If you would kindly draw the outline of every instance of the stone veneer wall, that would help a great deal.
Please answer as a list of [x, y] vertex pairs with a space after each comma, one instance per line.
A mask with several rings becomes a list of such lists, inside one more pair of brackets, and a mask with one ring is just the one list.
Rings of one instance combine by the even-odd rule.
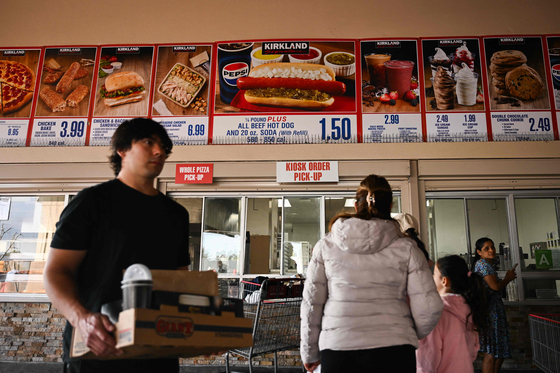
[[[0, 362], [61, 362], [62, 348], [62, 334], [66, 319], [49, 303], [29, 303], [5, 302], [0, 304]], [[531, 344], [528, 319], [528, 314], [539, 313], [560, 314], [560, 306], [506, 306], [510, 330], [510, 334], [513, 351], [513, 358], [505, 361], [504, 368], [515, 369], [533, 369]], [[225, 357], [219, 356], [182, 359], [182, 364], [190, 366], [197, 365], [225, 365]], [[301, 359], [297, 350], [282, 352], [278, 354], [278, 366], [301, 366]], [[274, 366], [274, 354], [268, 354], [253, 359], [253, 366]], [[230, 356], [230, 365], [248, 365], [248, 360], [241, 357]], [[481, 356], [475, 363], [475, 368], [480, 369], [481, 365]]]
[[[0, 363], [5, 362], [62, 362], [62, 333], [67, 320], [49, 303], [34, 303], [0, 302]], [[225, 356], [211, 356], [182, 359], [182, 365], [225, 365]], [[299, 351], [283, 351], [278, 354], [278, 366], [301, 366]], [[274, 366], [274, 353], [253, 358], [253, 366]], [[230, 365], [248, 365], [248, 359], [230, 355]]]

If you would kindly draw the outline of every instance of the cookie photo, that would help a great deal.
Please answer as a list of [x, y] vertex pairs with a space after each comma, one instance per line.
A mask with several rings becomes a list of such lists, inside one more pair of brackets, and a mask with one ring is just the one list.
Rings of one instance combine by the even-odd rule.
[[527, 62], [527, 58], [523, 52], [515, 50], [505, 50], [501, 51], [495, 52], [491, 58], [491, 62], [497, 65], [516, 65]]
[[507, 73], [505, 81], [507, 88], [512, 96], [516, 97], [522, 100], [534, 100], [540, 95], [544, 87], [543, 81], [535, 69], [525, 65], [512, 70]]
[[518, 63], [509, 65], [499, 65], [492, 63], [491, 63], [489, 68], [491, 72], [504, 75], [508, 72], [517, 67], [523, 65], [523, 61]]

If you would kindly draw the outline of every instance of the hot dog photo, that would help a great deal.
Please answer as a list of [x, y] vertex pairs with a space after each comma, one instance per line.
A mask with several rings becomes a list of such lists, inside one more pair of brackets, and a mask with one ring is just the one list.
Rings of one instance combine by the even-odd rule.
[[62, 48], [46, 48], [40, 77], [39, 96], [36, 106], [35, 116], [40, 117], [88, 117], [90, 98], [94, 74], [94, 67], [97, 49], [96, 47], [64, 47]]
[[153, 46], [114, 46], [101, 48], [101, 55], [100, 62], [95, 71], [98, 77], [95, 95], [94, 117], [142, 116], [148, 116], [149, 93], [154, 50]]
[[356, 111], [356, 63], [354, 42], [268, 41], [266, 42], [242, 42], [218, 43], [217, 61], [215, 113], [254, 112], [279, 112]]

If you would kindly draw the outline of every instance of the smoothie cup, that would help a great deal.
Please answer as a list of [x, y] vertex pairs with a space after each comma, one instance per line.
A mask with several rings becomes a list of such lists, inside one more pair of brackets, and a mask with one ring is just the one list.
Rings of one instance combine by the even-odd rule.
[[391, 59], [391, 54], [380, 54], [372, 53], [364, 56], [368, 69], [370, 84], [374, 86], [376, 89], [383, 88], [387, 86], [387, 82], [386, 69], [384, 63]]
[[412, 73], [414, 66], [414, 62], [410, 61], [392, 60], [384, 63], [386, 69], [388, 82], [389, 91], [398, 91], [399, 98], [403, 98], [406, 92], [410, 91]]

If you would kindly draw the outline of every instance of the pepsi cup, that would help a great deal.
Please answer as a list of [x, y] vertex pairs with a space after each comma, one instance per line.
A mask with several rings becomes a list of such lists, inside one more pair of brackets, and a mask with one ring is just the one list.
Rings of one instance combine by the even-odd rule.
[[224, 103], [229, 105], [232, 101], [239, 90], [237, 87], [237, 78], [248, 76], [251, 64], [251, 54], [253, 43], [226, 43], [218, 45], [218, 72], [220, 88], [220, 100]]

